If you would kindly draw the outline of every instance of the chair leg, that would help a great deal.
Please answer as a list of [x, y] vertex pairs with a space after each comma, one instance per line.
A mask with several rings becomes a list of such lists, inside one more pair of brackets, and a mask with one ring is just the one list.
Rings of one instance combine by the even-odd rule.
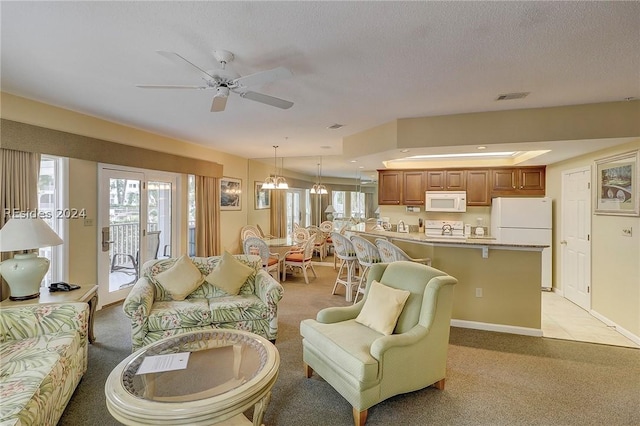
[[444, 378], [433, 384], [434, 387], [439, 390], [444, 390], [445, 386], [445, 378]]
[[309, 283], [307, 272], [307, 267], [305, 267], [304, 265], [301, 267], [305, 281], [306, 284], [310, 284]]
[[317, 278], [317, 275], [312, 263], [309, 263], [309, 267], [310, 267], [313, 273], [315, 278]]
[[364, 426], [366, 422], [367, 418], [368, 410], [359, 411], [359, 410], [354, 407], [353, 406], [353, 411], [354, 425], [357, 426]]
[[307, 378], [311, 378], [311, 377], [313, 373], [313, 369], [307, 364], [305, 363], [303, 364], [305, 376]]

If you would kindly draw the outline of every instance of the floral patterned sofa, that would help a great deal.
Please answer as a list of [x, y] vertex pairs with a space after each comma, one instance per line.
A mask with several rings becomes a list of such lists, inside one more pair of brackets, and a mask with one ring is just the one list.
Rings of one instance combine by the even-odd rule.
[[75, 389], [87, 368], [88, 340], [87, 336], [89, 309], [87, 303], [62, 303], [43, 305], [34, 304], [3, 308], [0, 312], [0, 425], [56, 425]]
[[[276, 340], [278, 329], [277, 305], [283, 295], [283, 287], [262, 268], [261, 257], [253, 255], [232, 255], [241, 263], [251, 268], [250, 274], [242, 284], [237, 295], [231, 294], [205, 280], [182, 300], [176, 300], [158, 280], [158, 275], [169, 270], [178, 262], [176, 258], [150, 260], [143, 265], [141, 276], [137, 281], [123, 304], [123, 310], [131, 320], [131, 334], [133, 351], [165, 337], [181, 333], [200, 329], [223, 328], [244, 330], [258, 334], [272, 341]], [[222, 256], [189, 258], [201, 273], [203, 278], [209, 276], [220, 262]]]

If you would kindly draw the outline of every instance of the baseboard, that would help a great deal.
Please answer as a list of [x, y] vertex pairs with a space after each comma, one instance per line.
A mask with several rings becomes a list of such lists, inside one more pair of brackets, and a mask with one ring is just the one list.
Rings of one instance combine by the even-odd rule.
[[538, 337], [543, 337], [542, 329], [538, 329], [516, 326], [488, 323], [453, 319], [450, 321], [451, 326], [481, 330], [507, 333]]
[[619, 333], [636, 344], [640, 345], [640, 336], [637, 336], [620, 326], [614, 322], [595, 311], [590, 309], [589, 313], [593, 316], [607, 325], [607, 326], [612, 327]]

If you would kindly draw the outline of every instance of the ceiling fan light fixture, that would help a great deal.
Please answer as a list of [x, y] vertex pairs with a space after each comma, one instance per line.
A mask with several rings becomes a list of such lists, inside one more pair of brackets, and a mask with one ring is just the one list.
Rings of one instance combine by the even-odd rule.
[[229, 93], [230, 92], [228, 87], [224, 86], [221, 86], [217, 88], [216, 93], [214, 96], [215, 97], [224, 97], [224, 98], [228, 97]]

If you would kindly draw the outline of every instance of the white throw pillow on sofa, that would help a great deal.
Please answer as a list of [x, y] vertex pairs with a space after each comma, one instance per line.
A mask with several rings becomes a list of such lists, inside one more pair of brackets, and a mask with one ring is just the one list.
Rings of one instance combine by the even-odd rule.
[[205, 278], [206, 281], [221, 289], [230, 295], [237, 295], [249, 276], [254, 272], [254, 269], [246, 265], [237, 259], [229, 252], [225, 251], [217, 265]]
[[155, 279], [170, 295], [173, 300], [179, 301], [183, 300], [204, 282], [204, 278], [200, 270], [196, 267], [188, 256], [182, 255], [175, 263], [172, 267], [156, 275]]

